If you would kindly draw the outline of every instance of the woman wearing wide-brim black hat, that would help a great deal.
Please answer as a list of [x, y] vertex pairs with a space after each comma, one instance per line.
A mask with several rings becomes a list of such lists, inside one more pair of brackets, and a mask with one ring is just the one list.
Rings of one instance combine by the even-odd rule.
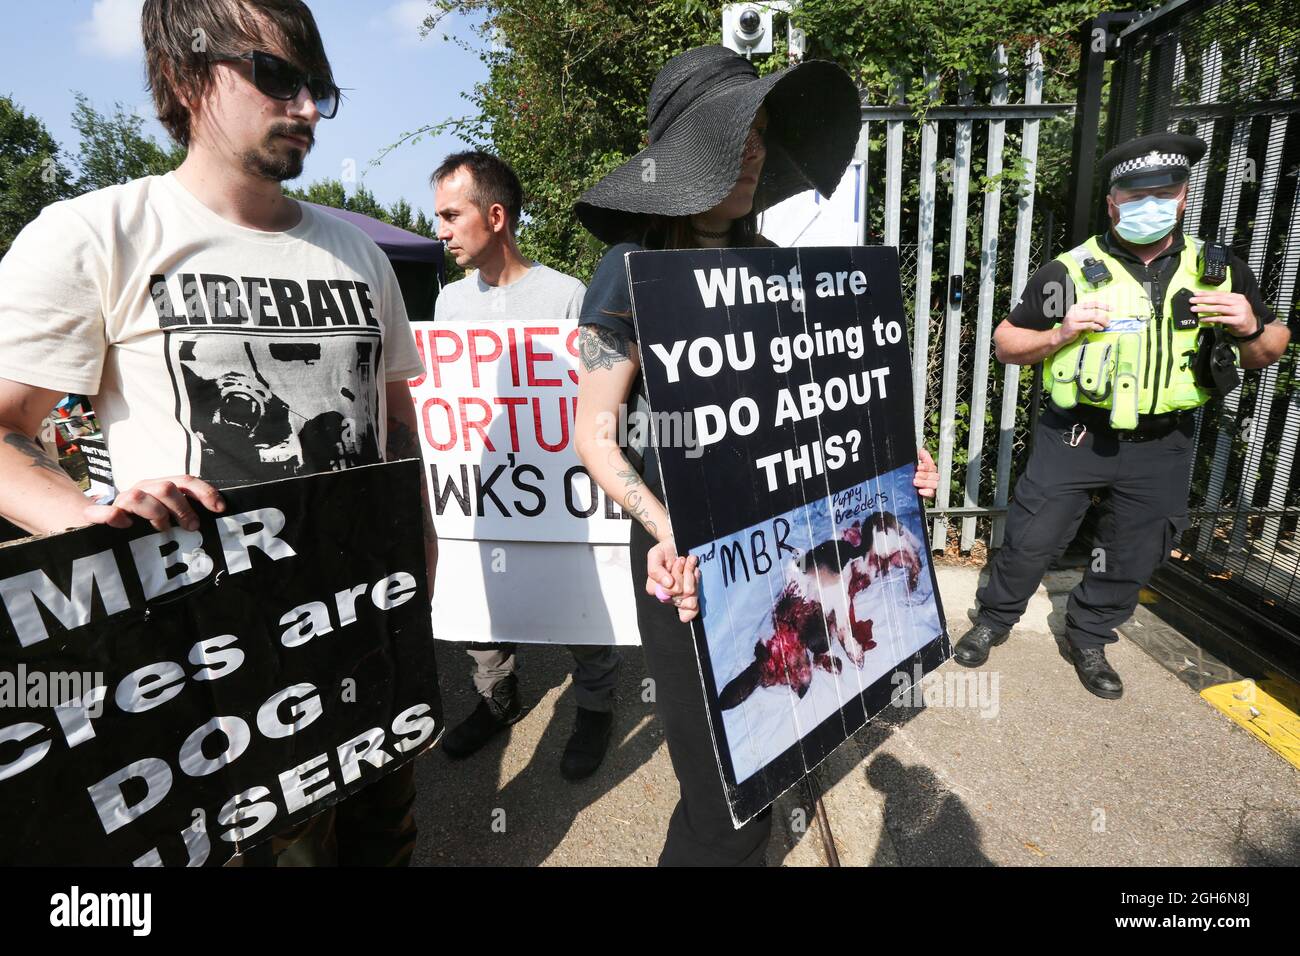
[[631, 555], [640, 636], [681, 797], [670, 820], [660, 865], [762, 865], [770, 831], [770, 811], [764, 811], [738, 830], [733, 827], [715, 756], [689, 622], [698, 612], [696, 559], [676, 555], [652, 447], [621, 447], [617, 441], [619, 409], [648, 412], [624, 263], [624, 254], [639, 249], [702, 248], [772, 245], [756, 232], [757, 212], [811, 187], [830, 196], [851, 160], [860, 125], [860, 95], [846, 72], [830, 62], [809, 61], [760, 78], [748, 60], [718, 45], [691, 49], [669, 60], [654, 79], [648, 103], [649, 146], [588, 189], [574, 209], [587, 230], [611, 245], [599, 265], [586, 294], [580, 320], [580, 370], [575, 443], [591, 477], [632, 516]]

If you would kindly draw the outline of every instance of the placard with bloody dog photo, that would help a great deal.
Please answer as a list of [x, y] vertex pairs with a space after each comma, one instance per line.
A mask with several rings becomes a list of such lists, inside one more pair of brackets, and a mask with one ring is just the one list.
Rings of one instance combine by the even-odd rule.
[[723, 786], [739, 827], [816, 766], [875, 714], [950, 655], [920, 502], [912, 482], [916, 466], [910, 366], [896, 252], [888, 247], [642, 251], [627, 256], [634, 311], [653, 423], [683, 419], [683, 442], [655, 433], [663, 487], [678, 551], [699, 558], [701, 610], [692, 627]]

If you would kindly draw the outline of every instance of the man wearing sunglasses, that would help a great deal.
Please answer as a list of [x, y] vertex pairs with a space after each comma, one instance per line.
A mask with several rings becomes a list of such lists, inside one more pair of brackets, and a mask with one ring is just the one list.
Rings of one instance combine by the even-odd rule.
[[[301, 174], [319, 120], [336, 114], [339, 96], [314, 18], [301, 0], [145, 0], [141, 19], [148, 75], [160, 121], [189, 152], [172, 174], [144, 178], [51, 205], [19, 235], [0, 265], [0, 516], [35, 534], [95, 523], [124, 527], [143, 519], [159, 529], [197, 526], [194, 503], [220, 512], [222, 487], [419, 456], [414, 410], [406, 380], [423, 371], [395, 276], [383, 252], [357, 228], [286, 198], [280, 184]], [[414, 846], [414, 775], [409, 763], [307, 823], [312, 839], [293, 832], [276, 837], [279, 864], [331, 861], [324, 848], [336, 844], [338, 863], [406, 863]], [[121, 493], [113, 501], [88, 506], [79, 488], [31, 442], [43, 417], [67, 392], [93, 395]], [[437, 543], [425, 513], [431, 579]]]

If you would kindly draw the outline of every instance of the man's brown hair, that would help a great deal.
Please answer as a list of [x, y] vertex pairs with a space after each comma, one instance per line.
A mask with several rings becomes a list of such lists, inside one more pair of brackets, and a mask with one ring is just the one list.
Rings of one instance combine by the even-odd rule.
[[334, 81], [315, 20], [302, 0], [146, 0], [142, 11], [141, 24], [148, 79], [160, 122], [177, 141], [188, 147], [190, 139], [190, 112], [181, 96], [195, 102], [208, 90], [212, 81], [212, 55], [238, 55], [260, 49], [274, 54], [277, 45], [287, 59], [304, 71]]

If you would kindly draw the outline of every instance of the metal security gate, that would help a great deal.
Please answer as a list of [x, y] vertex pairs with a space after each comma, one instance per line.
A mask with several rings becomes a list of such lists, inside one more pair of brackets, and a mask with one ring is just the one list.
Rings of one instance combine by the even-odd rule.
[[[976, 541], [977, 519], [992, 518], [992, 545], [1000, 544], [1014, 459], [1029, 425], [1019, 366], [991, 367], [991, 331], [1018, 298], [1032, 267], [1049, 257], [1057, 239], [1052, 216], [1036, 229], [1034, 211], [1040, 122], [1074, 112], [1073, 104], [1042, 104], [1043, 61], [1036, 45], [1025, 59], [1021, 102], [1013, 102], [1005, 48], [993, 51], [995, 77], [988, 89], [988, 103], [976, 104], [973, 90], [962, 80], [955, 105], [931, 105], [919, 117], [903, 104], [900, 86], [891, 105], [864, 105], [857, 157], [865, 165], [861, 200], [869, 210], [873, 183], [882, 177], [870, 164], [873, 136], [883, 123], [883, 235], [867, 235], [868, 214], [862, 217], [864, 240], [898, 247], [912, 326], [915, 427], [918, 442], [936, 450], [941, 479], [934, 508], [933, 547], [942, 550], [949, 540], [949, 518], [961, 518], [960, 549], [968, 552]], [[1004, 207], [1003, 176], [1008, 126], [1020, 134], [1019, 164], [1025, 176], [1005, 198], [1015, 201], [1014, 214]], [[982, 181], [990, 184], [972, 199], [972, 148], [978, 123], [985, 150]], [[918, 187], [914, 214], [906, 215], [902, 200], [904, 176], [914, 176]], [[967, 278], [974, 278], [977, 291], [973, 323], [967, 303]], [[907, 138], [916, 148], [915, 154], [904, 156], [905, 128], [919, 123], [919, 144], [912, 128]], [[904, 218], [916, 223], [915, 243], [902, 242]], [[1000, 246], [1012, 221], [1010, 268]], [[946, 263], [936, 261], [936, 245], [947, 246]], [[953, 505], [953, 486], [960, 480], [962, 503]], [[948, 192], [946, 216], [940, 219], [941, 190]], [[936, 90], [938, 77], [926, 74], [925, 89]], [[996, 433], [986, 431], [986, 416]]]
[[[1250, 266], [1279, 321], [1295, 323], [1300, 246], [1300, 23], [1294, 4], [1280, 0], [1177, 0], [1145, 16], [1098, 18], [1093, 27], [1107, 36], [1104, 52], [1091, 49], [1083, 65], [1075, 160], [1079, 175], [1070, 240], [1075, 243], [1103, 227], [1103, 188], [1093, 174], [1100, 152], [1134, 136], [1167, 129], [1199, 136], [1210, 146], [1205, 158], [1193, 169], [1184, 224], [1186, 235], [1223, 240]], [[1246, 626], [1274, 631], [1300, 641], [1300, 541], [1296, 536], [1300, 491], [1295, 459], [1300, 430], [1300, 346], [1293, 343], [1281, 360], [1266, 370], [1246, 373], [1242, 385], [1226, 398], [1207, 406], [1198, 414], [1196, 458], [1189, 491], [1192, 527], [1178, 544], [1177, 559], [1160, 570], [1155, 583], [1211, 611], [1216, 605], [1235, 630]], [[1104, 60], [1110, 60], [1110, 97], [1102, 103]]]

